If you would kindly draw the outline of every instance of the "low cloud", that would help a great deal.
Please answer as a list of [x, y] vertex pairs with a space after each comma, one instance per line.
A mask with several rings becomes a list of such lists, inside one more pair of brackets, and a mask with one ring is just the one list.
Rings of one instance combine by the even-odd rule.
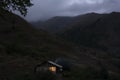
[[28, 13], [28, 15], [24, 18], [27, 19], [29, 21], [43, 20], [56, 16], [73, 16], [82, 14], [87, 13], [93, 12], [100, 13], [107, 13], [115, 11], [119, 12], [120, 10], [120, 0], [32, 0], [32, 1], [34, 5], [33, 7], [29, 8]]

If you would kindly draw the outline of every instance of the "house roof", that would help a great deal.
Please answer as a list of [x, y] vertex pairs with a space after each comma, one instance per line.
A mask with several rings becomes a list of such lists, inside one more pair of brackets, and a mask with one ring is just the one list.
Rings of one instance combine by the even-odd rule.
[[49, 63], [56, 66], [57, 67], [61, 68], [64, 67], [52, 61], [48, 61], [48, 63]]

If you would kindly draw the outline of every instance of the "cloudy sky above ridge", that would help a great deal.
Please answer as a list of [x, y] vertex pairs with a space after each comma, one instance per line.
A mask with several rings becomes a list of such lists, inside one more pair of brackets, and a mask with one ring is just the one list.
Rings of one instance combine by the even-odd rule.
[[29, 21], [43, 20], [56, 16], [74, 16], [78, 15], [92, 12], [101, 13], [107, 13], [115, 11], [120, 12], [120, 0], [32, 0], [32, 3], [35, 5], [29, 8], [27, 16], [24, 18], [27, 19]]

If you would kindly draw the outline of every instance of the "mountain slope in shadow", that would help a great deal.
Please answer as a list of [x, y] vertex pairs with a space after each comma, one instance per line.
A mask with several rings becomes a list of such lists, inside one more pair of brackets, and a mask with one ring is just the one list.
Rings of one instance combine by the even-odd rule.
[[18, 16], [13, 14], [6, 11], [1, 10], [0, 17], [0, 22], [1, 26], [0, 27], [0, 36], [1, 36], [0, 40], [1, 48], [5, 49], [6, 53], [13, 53], [26, 55], [31, 53], [32, 54], [41, 54], [45, 55], [42, 53], [48, 53], [50, 52], [52, 57], [52, 54], [59, 53], [56, 55], [66, 53], [68, 51], [69, 54], [69, 50], [66, 49], [71, 48], [65, 44], [66, 43], [60, 41], [55, 37], [51, 35], [45, 31], [43, 30], [39, 30], [35, 29], [27, 22]]
[[61, 16], [60, 17], [58, 16], [54, 17], [45, 21], [43, 21], [31, 22], [32, 25], [38, 29], [42, 29], [47, 31], [51, 33], [58, 33], [68, 28], [68, 29], [72, 27], [73, 26], [77, 25], [78, 24], [82, 26], [82, 25], [86, 26], [84, 25], [88, 25], [95, 21], [99, 18], [105, 15], [105, 14], [90, 13], [86, 14], [73, 17], [67, 17], [63, 16], [65, 17]]
[[120, 36], [119, 38], [120, 30], [120, 13], [115, 12], [108, 14], [107, 14], [99, 18], [90, 24], [88, 25], [83, 25], [77, 24], [71, 27], [73, 28], [64, 30], [62, 34], [60, 35], [63, 37], [68, 40], [73, 42], [79, 45], [83, 45], [84, 46], [96, 48], [107, 51], [112, 52], [118, 54], [120, 51], [119, 49], [120, 45], [119, 46], [120, 42]]
[[68, 24], [72, 22], [72, 17], [54, 17], [46, 21], [43, 21], [31, 22], [32, 25], [38, 29], [42, 29], [52, 33], [55, 33], [62, 30], [62, 29], [68, 25], [70, 25]]
[[43, 30], [38, 30], [33, 28], [30, 24], [20, 17], [7, 11], [0, 9], [0, 80], [24, 80], [39, 80], [35, 78], [37, 77], [36, 76], [33, 71], [35, 66], [38, 64], [40, 64], [42, 61], [53, 60], [58, 57], [67, 57], [69, 58], [73, 56], [76, 52], [71, 46], [67, 44], [62, 41], [60, 41], [55, 37]]
[[51, 33], [57, 34], [58, 37], [63, 37], [63, 39], [67, 39], [67, 41], [70, 41], [75, 43], [79, 45], [86, 46], [91, 48], [95, 48], [115, 53], [119, 53], [119, 42], [120, 44], [119, 35], [119, 23], [120, 19], [119, 12], [115, 12], [108, 14], [104, 14], [90, 13], [73, 17], [55, 17], [43, 22], [38, 23], [40, 22], [39, 21], [33, 24], [36, 25], [40, 30], [40, 28], [47, 31]]

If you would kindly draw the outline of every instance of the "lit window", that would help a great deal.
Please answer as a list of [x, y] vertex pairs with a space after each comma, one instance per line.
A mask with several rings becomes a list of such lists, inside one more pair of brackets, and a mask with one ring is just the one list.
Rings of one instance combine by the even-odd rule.
[[49, 70], [52, 72], [56, 72], [56, 67], [51, 66], [50, 68], [49, 66]]

